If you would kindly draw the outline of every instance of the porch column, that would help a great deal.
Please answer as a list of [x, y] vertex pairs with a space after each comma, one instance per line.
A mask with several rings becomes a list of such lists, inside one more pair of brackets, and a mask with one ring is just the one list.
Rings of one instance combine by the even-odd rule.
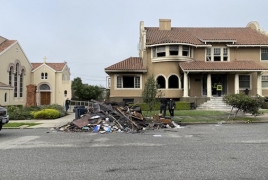
[[235, 76], [234, 85], [234, 92], [235, 94], [239, 94], [239, 76], [236, 72]]
[[212, 93], [211, 80], [211, 74], [207, 74], [207, 97], [212, 97]]
[[257, 94], [261, 96], [262, 96], [262, 87], [261, 80], [262, 72], [258, 72], [257, 75]]
[[188, 94], [188, 72], [184, 72], [184, 86], [183, 97], [189, 97]]

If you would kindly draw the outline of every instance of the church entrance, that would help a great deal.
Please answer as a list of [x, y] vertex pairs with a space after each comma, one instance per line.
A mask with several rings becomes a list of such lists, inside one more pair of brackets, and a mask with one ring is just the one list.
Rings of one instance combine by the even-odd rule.
[[50, 98], [50, 92], [41, 92], [41, 105], [49, 105], [50, 104], [50, 100], [51, 96]]

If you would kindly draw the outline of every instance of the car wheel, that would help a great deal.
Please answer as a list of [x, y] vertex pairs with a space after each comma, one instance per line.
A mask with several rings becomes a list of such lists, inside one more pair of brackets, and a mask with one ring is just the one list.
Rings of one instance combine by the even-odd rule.
[[0, 124], [0, 132], [2, 128], [2, 124]]

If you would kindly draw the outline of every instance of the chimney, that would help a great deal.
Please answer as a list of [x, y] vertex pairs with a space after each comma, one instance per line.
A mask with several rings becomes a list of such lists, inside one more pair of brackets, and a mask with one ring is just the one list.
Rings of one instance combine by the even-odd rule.
[[159, 19], [159, 30], [171, 30], [171, 19]]

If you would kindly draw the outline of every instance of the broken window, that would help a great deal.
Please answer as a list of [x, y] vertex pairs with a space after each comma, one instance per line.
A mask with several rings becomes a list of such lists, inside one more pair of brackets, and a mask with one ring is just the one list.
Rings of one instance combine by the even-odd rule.
[[168, 88], [179, 88], [179, 80], [177, 76], [175, 75], [173, 75], [169, 77], [168, 82]]
[[117, 88], [140, 88], [140, 83], [141, 85], [140, 80], [141, 82], [140, 76], [126, 75], [122, 75], [124, 76], [117, 76]]
[[165, 83], [166, 85], [165, 78], [162, 76], [158, 76], [157, 79], [157, 83], [159, 87], [157, 88], [162, 89], [166, 88]]

